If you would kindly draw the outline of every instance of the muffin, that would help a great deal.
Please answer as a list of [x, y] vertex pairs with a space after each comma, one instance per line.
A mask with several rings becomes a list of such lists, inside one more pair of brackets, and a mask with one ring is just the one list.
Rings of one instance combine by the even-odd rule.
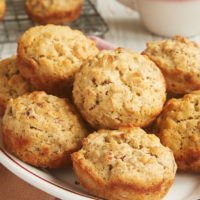
[[48, 95], [44, 92], [35, 91], [35, 92], [21, 96], [15, 99], [11, 99], [8, 104], [2, 122], [2, 135], [5, 148], [11, 153], [23, 161], [38, 167], [49, 168], [61, 168], [66, 167], [71, 164], [70, 152], [71, 153], [78, 150], [81, 146], [82, 139], [88, 135], [88, 129], [77, 112], [72, 104], [66, 99]]
[[6, 10], [6, 5], [5, 0], [0, 0], [0, 23], [2, 21]]
[[188, 93], [192, 91], [200, 88], [200, 47], [195, 43], [186, 38], [180, 36], [176, 36], [171, 40], [167, 40], [148, 42], [147, 47], [143, 54], [147, 55], [151, 60], [155, 62], [162, 71], [166, 80], [167, 86], [167, 91], [175, 95], [182, 95]]
[[121, 48], [114, 50], [105, 50], [100, 52], [95, 58], [91, 59], [84, 63], [80, 71], [76, 74], [74, 83], [73, 94], [74, 102], [84, 118], [96, 129], [104, 128], [107, 129], [116, 129], [120, 127], [139, 126], [143, 127], [149, 125], [161, 111], [166, 97], [165, 81], [161, 72], [157, 66], [145, 56], [139, 54], [131, 51], [127, 51]]
[[200, 91], [193, 91], [192, 93], [186, 94], [183, 98], [177, 99], [173, 99], [169, 100], [163, 110], [163, 111], [159, 117], [156, 122], [156, 131], [161, 140], [162, 144], [168, 147], [173, 151], [177, 165], [179, 170], [186, 172], [200, 172], [200, 112]]
[[88, 57], [93, 56], [98, 52], [98, 50], [94, 41], [87, 38], [80, 31], [76, 30], [72, 30], [69, 26], [65, 26], [47, 25], [45, 26], [39, 26], [31, 28], [24, 33], [18, 42], [18, 57], [19, 69], [22, 75], [29, 80], [34, 86], [40, 90], [44, 90], [50, 93], [57, 95], [70, 94], [71, 92], [75, 73], [77, 72], [84, 61], [88, 59]]
[[20, 75], [17, 64], [16, 57], [17, 56], [13, 56], [11, 57], [0, 61], [0, 115], [3, 115], [5, 111], [7, 103], [8, 103], [9, 99], [14, 98], [15, 98], [24, 94], [24, 93], [33, 91], [33, 86]]
[[26, 11], [29, 17], [34, 23], [43, 24], [59, 24], [73, 21], [79, 17], [82, 8], [83, 2], [83, 0], [27, 0], [25, 4]]
[[160, 200], [166, 195], [174, 180], [176, 169], [176, 164], [172, 153], [170, 149], [163, 146], [155, 135], [151, 134], [146, 134], [141, 128], [133, 127], [131, 128], [125, 128], [118, 130], [107, 130], [103, 129], [93, 133], [83, 140], [83, 146], [81, 150], [72, 154], [73, 167], [81, 185], [89, 192], [94, 195], [110, 200]]

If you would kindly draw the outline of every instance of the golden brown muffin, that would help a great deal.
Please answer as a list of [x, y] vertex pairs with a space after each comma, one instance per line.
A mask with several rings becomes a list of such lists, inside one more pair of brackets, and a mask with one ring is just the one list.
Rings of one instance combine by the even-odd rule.
[[93, 56], [99, 51], [96, 47], [96, 43], [94, 41], [87, 38], [78, 30], [73, 30], [67, 26], [45, 25], [47, 26], [39, 26], [31, 28], [24, 33], [20, 39], [18, 43], [18, 57], [19, 69], [22, 75], [29, 80], [36, 88], [58, 95], [63, 95], [71, 92], [75, 73], [77, 72], [84, 61], [88, 59], [89, 56]]
[[161, 140], [162, 144], [169, 147], [173, 151], [176, 161], [179, 170], [187, 172], [200, 172], [200, 91], [195, 91], [186, 95], [182, 98], [178, 99], [172, 99], [168, 101], [161, 114], [157, 120], [156, 125], [156, 131]]
[[13, 56], [11, 57], [0, 61], [0, 115], [3, 115], [5, 111], [6, 107], [7, 104], [10, 98], [15, 98], [19, 96], [24, 94], [24, 93], [33, 91], [33, 86], [20, 75], [17, 64], [16, 57], [17, 56]]
[[162, 71], [166, 80], [167, 86], [167, 91], [176, 95], [180, 95], [188, 93], [192, 91], [200, 88], [200, 47], [195, 43], [186, 38], [180, 36], [176, 36], [171, 40], [155, 41], [147, 43], [147, 49], [142, 53], [148, 56], [151, 60], [155, 62]]
[[163, 146], [155, 135], [151, 134], [146, 134], [141, 128], [131, 128], [116, 130], [100, 130], [91, 134], [83, 140], [83, 146], [81, 150], [72, 154], [72, 158], [74, 170], [79, 179], [81, 185], [90, 193], [106, 199], [113, 200], [160, 200], [166, 195], [174, 180], [177, 167], [172, 153], [170, 149]]
[[106, 50], [102, 51], [94, 58], [85, 62], [80, 70], [75, 77], [73, 92], [73, 96], [74, 102], [83, 116], [94, 128], [99, 129], [101, 128], [116, 129], [121, 126], [125, 127], [130, 126], [146, 126], [150, 124], [161, 111], [166, 98], [165, 83], [163, 76], [158, 67], [147, 57], [131, 51], [127, 51], [121, 48], [114, 50]]
[[38, 91], [21, 96], [15, 99], [11, 99], [8, 104], [5, 114], [2, 120], [2, 130], [3, 142], [7, 150], [23, 161], [38, 167], [51, 168], [56, 168], [65, 167], [71, 164], [70, 153], [78, 150], [81, 146], [82, 139], [88, 135], [88, 130], [86, 126], [72, 104], [66, 99], [59, 98], [51, 95], [48, 95], [44, 92], [36, 92]]
[[0, 23], [2, 21], [5, 14], [6, 9], [6, 5], [5, 0], [0, 0]]
[[29, 17], [34, 23], [43, 24], [59, 24], [73, 21], [79, 17], [82, 8], [83, 2], [83, 0], [27, 0], [25, 4], [26, 10], [27, 13]]

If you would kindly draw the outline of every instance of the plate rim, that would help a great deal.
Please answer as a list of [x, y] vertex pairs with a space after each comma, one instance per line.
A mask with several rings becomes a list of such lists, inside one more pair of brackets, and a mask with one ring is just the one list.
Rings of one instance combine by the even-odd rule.
[[[20, 178], [21, 179], [39, 189], [55, 197], [56, 198], [60, 198], [63, 200], [66, 198], [70, 198], [70, 200], [100, 200], [99, 198], [91, 197], [85, 194], [71, 190], [71, 189], [61, 186], [46, 179], [28, 169], [13, 158], [9, 154], [4, 148], [0, 147], [0, 163], [10, 171]], [[41, 186], [42, 183], [42, 188]]]
[[[33, 186], [51, 195], [56, 198], [63, 200], [104, 200], [101, 198], [95, 197], [76, 191], [74, 191], [66, 187], [60, 185], [51, 181], [46, 179], [30, 169], [27, 169], [27, 167], [23, 165], [23, 161], [18, 160], [17, 158], [8, 152], [1, 146], [0, 147], [0, 163], [4, 166], [10, 171], [21, 179]], [[196, 193], [190, 195], [188, 200], [199, 200], [199, 197], [200, 193], [196, 194]]]

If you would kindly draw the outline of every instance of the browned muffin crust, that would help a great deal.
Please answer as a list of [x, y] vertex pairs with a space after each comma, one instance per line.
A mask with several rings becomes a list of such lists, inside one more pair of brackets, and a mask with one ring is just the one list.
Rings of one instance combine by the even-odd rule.
[[73, 165], [75, 172], [79, 179], [81, 185], [90, 193], [109, 200], [160, 200], [165, 196], [172, 184], [176, 173], [176, 164], [172, 153], [169, 148], [163, 146], [155, 135], [147, 134], [140, 128], [127, 128], [129, 129], [111, 130], [100, 130], [91, 134], [83, 140], [83, 146], [81, 150], [72, 154]]
[[8, 152], [10, 152], [23, 161], [38, 167], [51, 168], [61, 168], [69, 166], [71, 163], [70, 154], [80, 148], [82, 139], [87, 136], [89, 132], [88, 128], [76, 110], [74, 106], [70, 103], [68, 99], [60, 98], [50, 95], [48, 95], [44, 92], [36, 92], [38, 91], [21, 96], [15, 99], [11, 99], [8, 104], [5, 114], [2, 120], [2, 133], [4, 145]]
[[161, 114], [158, 118], [156, 122], [155, 130], [158, 134], [161, 140], [162, 144], [168, 147], [173, 151], [179, 171], [190, 172], [200, 172], [200, 91], [198, 90], [186, 95], [182, 98], [176, 99], [174, 98], [169, 100], [166, 104]]
[[6, 4], [5, 0], [0, 0], [0, 23], [2, 21], [5, 14], [6, 8]]
[[71, 95], [73, 81], [76, 73], [80, 68], [83, 62], [88, 59], [88, 57], [96, 55], [98, 51], [96, 44], [93, 40], [88, 39], [83, 33], [77, 30], [73, 30], [67, 26], [45, 25], [47, 26], [39, 26], [31, 28], [24, 33], [18, 42], [18, 50], [17, 48], [18, 57], [19, 69], [22, 75], [26, 78], [37, 88], [56, 95], [69, 96]]
[[194, 90], [200, 89], [200, 47], [196, 43], [192, 41], [187, 38], [181, 36], [177, 36], [170, 40], [153, 41], [147, 43], [147, 47], [144, 51], [143, 54], [147, 55], [151, 60], [155, 62], [162, 71], [166, 80], [167, 86], [167, 91], [175, 95], [183, 95], [190, 92]]
[[0, 61], [0, 115], [3, 115], [5, 111], [6, 107], [7, 104], [10, 98], [15, 98], [25, 93], [30, 92], [34, 90], [34, 87], [26, 80], [22, 77], [20, 73], [18, 68], [16, 56], [13, 56], [11, 57]]
[[164, 77], [158, 67], [147, 57], [135, 52], [127, 51], [122, 48], [119, 48], [114, 50], [103, 50], [95, 57], [85, 62], [80, 71], [76, 74], [73, 89], [73, 96], [74, 102], [84, 118], [96, 129], [104, 128], [109, 129], [116, 129], [120, 127], [140, 126], [145, 127], [151, 123], [161, 111], [166, 97], [166, 89]]

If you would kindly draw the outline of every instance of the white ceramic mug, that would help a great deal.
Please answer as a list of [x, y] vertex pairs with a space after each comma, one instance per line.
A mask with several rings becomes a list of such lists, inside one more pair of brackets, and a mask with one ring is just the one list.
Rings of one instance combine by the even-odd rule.
[[161, 36], [172, 37], [176, 35], [188, 36], [192, 36], [200, 33], [200, 0], [117, 0], [121, 3], [139, 12], [141, 20], [147, 29], [151, 32]]

